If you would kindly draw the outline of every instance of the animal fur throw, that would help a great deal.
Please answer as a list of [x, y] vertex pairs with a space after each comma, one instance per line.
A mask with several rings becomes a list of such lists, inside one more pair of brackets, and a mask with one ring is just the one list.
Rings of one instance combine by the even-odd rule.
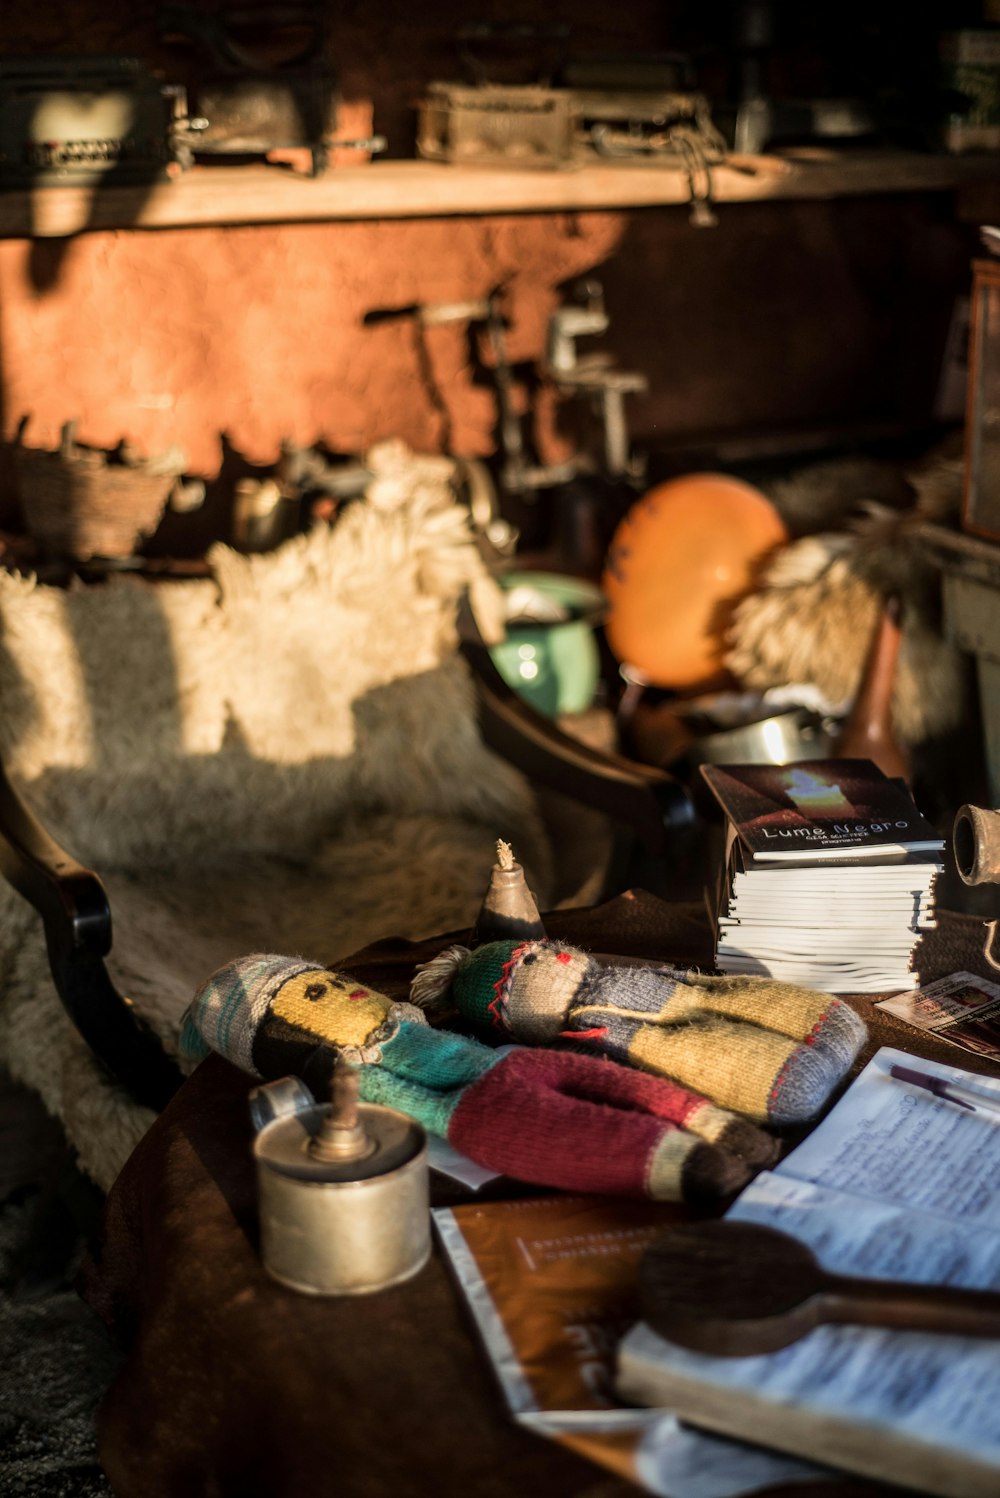
[[833, 712], [847, 712], [855, 696], [885, 597], [897, 593], [903, 604], [903, 632], [892, 702], [893, 729], [901, 743], [912, 749], [957, 729], [967, 709], [967, 671], [962, 654], [945, 640], [941, 629], [938, 574], [921, 549], [917, 527], [926, 522], [946, 523], [957, 511], [961, 490], [961, 462], [941, 459], [910, 478], [916, 501], [903, 511], [870, 502], [842, 530], [804, 536], [778, 552], [753, 592], [734, 609], [725, 664], [745, 687], [759, 690], [807, 683], [818, 690]]
[[[346, 505], [334, 527], [322, 525], [270, 553], [250, 556], [217, 546], [210, 555], [212, 577], [151, 583], [118, 574], [102, 585], [61, 589], [0, 571], [0, 752], [13, 781], [50, 831], [106, 884], [115, 921], [111, 976], [173, 1049], [181, 1014], [205, 976], [247, 950], [310, 951], [331, 962], [384, 935], [421, 936], [470, 925], [487, 886], [497, 835], [514, 836], [533, 889], [548, 903], [550, 856], [533, 797], [523, 777], [485, 748], [476, 729], [472, 683], [456, 650], [455, 605], [466, 586], [487, 598], [491, 583], [442, 460], [419, 460], [396, 444], [367, 455], [378, 495]], [[102, 1187], [108, 1185], [151, 1119], [105, 1077], [62, 1010], [49, 975], [40, 920], [25, 902], [0, 880], [0, 1061], [62, 1119], [84, 1167]]]

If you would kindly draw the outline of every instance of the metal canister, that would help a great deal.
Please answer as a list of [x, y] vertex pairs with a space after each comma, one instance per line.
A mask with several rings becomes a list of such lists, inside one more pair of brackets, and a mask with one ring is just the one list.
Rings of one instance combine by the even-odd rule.
[[427, 1261], [431, 1248], [426, 1137], [421, 1126], [395, 1109], [357, 1102], [357, 1078], [352, 1068], [337, 1068], [331, 1105], [318, 1104], [305, 1084], [293, 1077], [258, 1088], [251, 1096], [251, 1113], [257, 1131], [254, 1146], [258, 1180], [261, 1252], [266, 1272], [289, 1288], [316, 1295], [368, 1294], [413, 1277]]

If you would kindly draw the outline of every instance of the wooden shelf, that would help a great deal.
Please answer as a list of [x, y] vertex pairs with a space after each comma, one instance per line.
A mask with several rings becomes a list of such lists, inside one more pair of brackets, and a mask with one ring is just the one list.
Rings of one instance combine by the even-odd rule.
[[[98, 189], [71, 185], [0, 191], [0, 238], [57, 237], [89, 231], [127, 228], [154, 229], [201, 226], [607, 210], [687, 204], [687, 174], [671, 166], [631, 163], [589, 165], [567, 170], [514, 170], [444, 165], [421, 161], [389, 161], [334, 168], [312, 180], [274, 166], [199, 166], [175, 180], [145, 185], [117, 185]], [[997, 182], [1000, 158], [993, 155], [959, 157], [888, 151], [841, 153], [815, 150], [794, 156], [746, 158], [743, 166], [729, 164], [713, 169], [714, 196], [719, 205], [782, 199], [822, 199], [873, 194], [952, 190]]]

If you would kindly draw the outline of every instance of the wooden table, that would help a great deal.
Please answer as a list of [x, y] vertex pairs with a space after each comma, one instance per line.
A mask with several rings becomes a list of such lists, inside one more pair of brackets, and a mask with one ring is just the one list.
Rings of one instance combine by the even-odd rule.
[[[109, 1195], [101, 1255], [84, 1268], [84, 1294], [127, 1346], [127, 1359], [99, 1414], [100, 1457], [118, 1498], [379, 1498], [565, 1498], [627, 1498], [642, 1490], [511, 1422], [461, 1299], [438, 1253], [410, 1283], [369, 1297], [317, 1300], [285, 1290], [265, 1276], [257, 1254], [255, 1185], [246, 1097], [250, 1080], [215, 1056], [198, 1068], [141, 1143]], [[545, 919], [550, 934], [598, 951], [709, 963], [708, 933], [698, 907], [673, 905], [633, 892], [594, 910], [558, 913]], [[378, 944], [342, 966], [395, 997], [404, 997], [415, 964], [439, 950], [445, 938], [418, 945], [397, 941]], [[922, 1037], [897, 1021], [874, 1015], [869, 999], [856, 1001], [871, 1026], [871, 1042], [858, 1066], [881, 1044], [895, 1044], [990, 1073], [991, 1064]], [[945, 922], [923, 969], [932, 977], [975, 963], [983, 925], [969, 916]], [[875, 1484], [846, 1479], [801, 1488], [802, 1498], [891, 1493]], [[460, 1199], [460, 1190], [434, 1177], [437, 1204]]]

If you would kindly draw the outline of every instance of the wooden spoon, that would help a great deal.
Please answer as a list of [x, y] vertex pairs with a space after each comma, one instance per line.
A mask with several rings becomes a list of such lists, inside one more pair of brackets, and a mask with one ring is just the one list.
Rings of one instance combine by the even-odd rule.
[[752, 1223], [724, 1220], [676, 1226], [650, 1246], [640, 1263], [639, 1290], [643, 1318], [656, 1332], [680, 1346], [711, 1355], [743, 1357], [782, 1349], [822, 1323], [842, 1323], [1000, 1338], [1000, 1293], [951, 1287], [842, 1276], [824, 1271], [808, 1247], [781, 1231]]

